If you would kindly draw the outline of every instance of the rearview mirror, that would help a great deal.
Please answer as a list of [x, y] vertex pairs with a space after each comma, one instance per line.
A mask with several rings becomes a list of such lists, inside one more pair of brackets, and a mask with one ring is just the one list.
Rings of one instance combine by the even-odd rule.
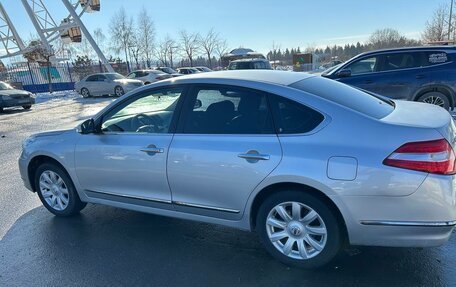
[[342, 69], [341, 71], [337, 72], [336, 76], [337, 75], [340, 78], [346, 77], [350, 77], [351, 75], [351, 69]]
[[197, 109], [202, 107], [202, 104], [201, 100], [197, 99], [196, 101], [193, 109]]
[[93, 119], [89, 119], [80, 124], [80, 125], [78, 128], [78, 132], [82, 134], [85, 134], [96, 133], [96, 129], [94, 120]]

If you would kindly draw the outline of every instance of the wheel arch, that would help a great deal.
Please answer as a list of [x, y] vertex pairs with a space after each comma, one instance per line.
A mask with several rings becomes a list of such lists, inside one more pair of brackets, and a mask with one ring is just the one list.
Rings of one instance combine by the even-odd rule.
[[431, 92], [439, 92], [447, 96], [450, 102], [450, 107], [455, 107], [456, 103], [456, 97], [455, 93], [452, 89], [452, 88], [447, 86], [443, 84], [433, 84], [435, 85], [430, 85], [422, 88], [416, 92], [413, 98], [413, 101], [418, 101], [419, 97], [420, 97], [425, 94]]
[[344, 240], [348, 241], [349, 239], [347, 225], [341, 211], [334, 201], [327, 195], [323, 192], [315, 188], [305, 184], [293, 182], [282, 182], [280, 183], [274, 183], [267, 186], [260, 190], [255, 196], [250, 207], [250, 216], [249, 221], [251, 228], [251, 230], [255, 230], [256, 226], [256, 219], [259, 207], [260, 207], [262, 202], [268, 197], [274, 194], [284, 190], [296, 190], [300, 191], [305, 192], [314, 196], [321, 200], [330, 207], [330, 209], [336, 217], [338, 222], [341, 227], [342, 233]]
[[35, 179], [35, 173], [39, 166], [45, 163], [49, 163], [54, 164], [62, 169], [71, 180], [71, 177], [64, 166], [57, 160], [54, 158], [50, 156], [46, 155], [37, 155], [31, 159], [27, 167], [27, 173], [29, 180], [31, 186], [33, 191], [36, 192]]

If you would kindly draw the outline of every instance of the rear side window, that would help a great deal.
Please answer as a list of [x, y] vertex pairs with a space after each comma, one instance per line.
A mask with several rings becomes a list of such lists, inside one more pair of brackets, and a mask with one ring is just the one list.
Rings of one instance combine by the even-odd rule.
[[381, 71], [388, 71], [402, 69], [406, 69], [419, 67], [424, 66], [422, 60], [423, 54], [420, 52], [407, 52], [403, 53], [384, 54], [384, 65]]
[[391, 113], [394, 109], [394, 105], [390, 102], [376, 97], [360, 90], [341, 83], [336, 81], [319, 77], [314, 77], [299, 81], [290, 85], [292, 87], [315, 95], [351, 109], [371, 117], [379, 119], [384, 117]]
[[425, 53], [425, 65], [428, 66], [442, 64], [451, 61], [448, 54], [446, 52], [438, 51], [428, 51], [426, 52]]
[[318, 112], [306, 106], [286, 98], [271, 94], [269, 99], [274, 118], [276, 129], [278, 134], [296, 134], [309, 132], [316, 128], [323, 120], [324, 116]]

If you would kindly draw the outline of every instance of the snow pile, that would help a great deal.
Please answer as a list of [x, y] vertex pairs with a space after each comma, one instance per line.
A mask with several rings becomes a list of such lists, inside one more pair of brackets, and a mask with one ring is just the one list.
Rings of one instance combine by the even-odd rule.
[[36, 103], [38, 104], [53, 100], [62, 100], [78, 98], [82, 98], [82, 96], [77, 93], [78, 92], [71, 90], [67, 90], [69, 91], [61, 91], [50, 93], [49, 92], [45, 93], [39, 93], [35, 94]]

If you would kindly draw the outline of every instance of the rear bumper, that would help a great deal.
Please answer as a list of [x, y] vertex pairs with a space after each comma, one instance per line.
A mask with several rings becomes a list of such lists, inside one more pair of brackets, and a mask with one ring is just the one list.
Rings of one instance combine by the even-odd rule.
[[12, 99], [4, 100], [0, 101], [0, 107], [3, 108], [13, 107], [30, 105], [35, 104], [35, 100], [33, 97], [29, 97], [29, 98], [16, 99]]
[[456, 176], [428, 175], [417, 191], [408, 196], [340, 196], [341, 211], [345, 217], [350, 243], [354, 245], [393, 246], [398, 247], [423, 247], [440, 246], [449, 239], [456, 224]]

